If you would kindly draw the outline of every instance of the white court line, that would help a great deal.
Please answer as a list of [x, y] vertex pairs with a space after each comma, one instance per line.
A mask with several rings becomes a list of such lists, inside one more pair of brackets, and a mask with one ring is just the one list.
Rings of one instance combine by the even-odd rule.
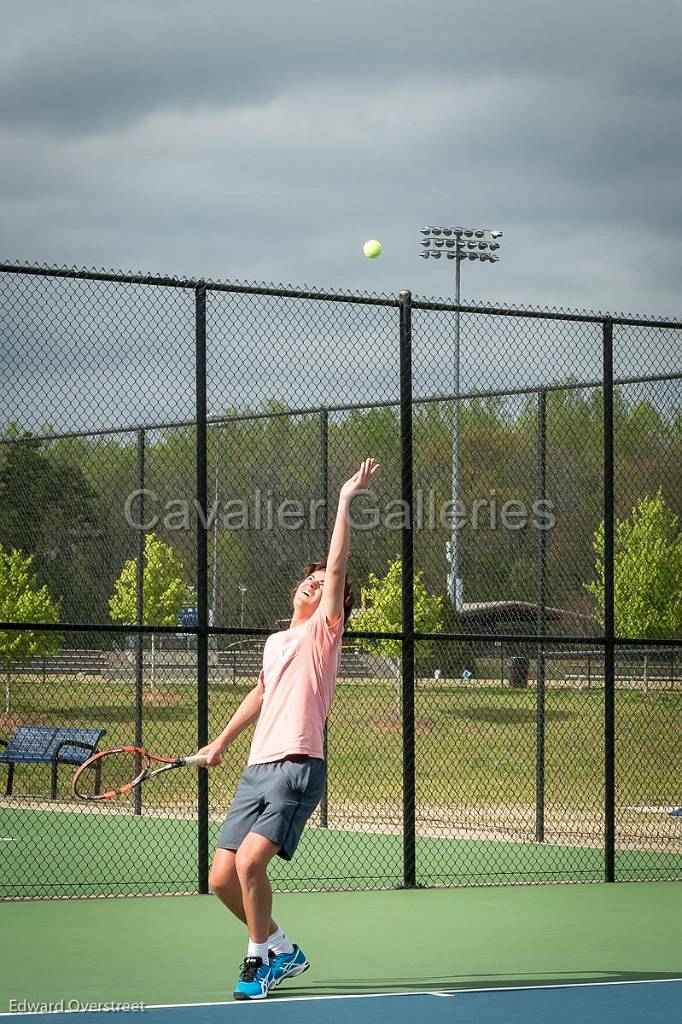
[[[467, 988], [451, 990], [446, 992], [420, 991], [392, 992], [289, 997], [285, 1000], [225, 1001], [212, 1001], [188, 1003], [145, 1004], [145, 1010], [218, 1006], [240, 1008], [249, 1005], [275, 1005], [279, 1002], [292, 1002], [383, 998], [401, 996], [422, 996], [455, 997], [461, 994], [542, 990], [637, 985], [646, 985], [676, 983], [682, 983], [682, 977], [677, 978], [647, 979], [616, 981], [559, 983], [540, 985], [512, 985], [492, 987]], [[0, 1017], [11, 1017], [45, 1015], [49, 1011], [26, 1011], [16, 1012], [0, 1011]], [[53, 1015], [86, 1013], [99, 1011], [72, 1009], [59, 1012]]]
[[[380, 998], [399, 996], [448, 996], [453, 997], [466, 993], [506, 992], [537, 990], [546, 990], [558, 988], [574, 988], [653, 984], [674, 982], [682, 984], [682, 977], [678, 978], [654, 979], [642, 979], [622, 981], [583, 982], [537, 985], [514, 985], [456, 989], [441, 992], [427, 991], [388, 992], [378, 993], [365, 993], [354, 995], [329, 995], [289, 997], [286, 1002]], [[170, 1009], [176, 1006], [184, 1008], [194, 1006], [237, 1006], [250, 1005], [249, 1001], [230, 1001], [228, 1002], [216, 1002], [177, 1004], [164, 1004], [148, 1005], [145, 1009]], [[254, 1001], [259, 1005], [265, 1005], [269, 1001], [265, 1000]]]
[[0, 842], [7, 842], [18, 841], [16, 837], [0, 837]]

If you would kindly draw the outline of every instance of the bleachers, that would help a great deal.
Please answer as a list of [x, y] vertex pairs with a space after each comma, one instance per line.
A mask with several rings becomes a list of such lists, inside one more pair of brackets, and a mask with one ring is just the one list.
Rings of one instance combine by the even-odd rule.
[[[47, 658], [38, 658], [12, 667], [12, 675], [28, 677], [95, 675], [108, 682], [122, 681], [134, 674], [135, 666], [133, 650], [114, 651], [69, 649]], [[209, 651], [209, 666], [218, 676], [225, 675], [229, 678], [257, 678], [262, 666], [264, 640], [259, 638]], [[342, 645], [339, 678], [382, 678], [390, 674], [386, 660], [366, 652], [356, 645]], [[159, 649], [156, 656], [157, 673], [179, 679], [196, 672], [196, 652]], [[145, 650], [145, 669], [149, 670], [149, 652]]]
[[[217, 667], [228, 672], [233, 677], [257, 677], [262, 667], [263, 650], [264, 642], [259, 640], [247, 641], [217, 651]], [[387, 668], [385, 659], [369, 654], [356, 645], [342, 645], [339, 673], [339, 678], [360, 678], [365, 677], [374, 678], [387, 676]]]
[[99, 650], [71, 649], [65, 649], [56, 654], [47, 658], [37, 657], [26, 663], [13, 665], [12, 670], [12, 675], [31, 675], [36, 676], [50, 674], [64, 675], [91, 674], [101, 675], [106, 667], [106, 652]]

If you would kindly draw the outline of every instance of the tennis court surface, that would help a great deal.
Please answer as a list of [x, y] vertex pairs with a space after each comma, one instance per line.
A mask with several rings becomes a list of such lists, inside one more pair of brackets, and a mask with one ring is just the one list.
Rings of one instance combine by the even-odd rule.
[[362, 1021], [397, 1024], [422, 1017], [434, 1021], [507, 1022], [672, 1022], [680, 1019], [682, 992], [682, 890], [676, 882], [415, 890], [406, 891], [278, 894], [276, 913], [290, 935], [303, 946], [313, 966], [302, 976], [282, 984], [264, 1003], [232, 1003], [231, 992], [244, 951], [243, 929], [212, 897], [192, 896], [15, 902], [4, 904], [0, 951], [3, 973], [1, 1007], [3, 1016], [42, 1021], [91, 1023], [111, 1004], [140, 1004], [145, 1008], [115, 1012], [119, 1024], [213, 1024], [240, 1013], [254, 1013], [265, 1022]]

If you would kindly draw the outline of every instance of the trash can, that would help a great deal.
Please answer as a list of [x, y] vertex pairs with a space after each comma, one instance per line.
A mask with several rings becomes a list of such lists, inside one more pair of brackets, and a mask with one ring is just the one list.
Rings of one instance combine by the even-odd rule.
[[512, 688], [526, 688], [528, 685], [529, 669], [530, 665], [529, 659], [525, 657], [512, 657], [510, 661], [509, 681]]

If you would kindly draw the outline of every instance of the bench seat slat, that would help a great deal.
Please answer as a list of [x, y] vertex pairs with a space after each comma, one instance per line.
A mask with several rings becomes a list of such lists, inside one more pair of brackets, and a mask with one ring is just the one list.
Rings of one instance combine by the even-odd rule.
[[[71, 740], [88, 744], [95, 749], [106, 729], [82, 727], [58, 727], [31, 725], [22, 725], [15, 728], [6, 748], [0, 755], [0, 763], [50, 763], [59, 744], [66, 740]], [[66, 744], [59, 752], [59, 760], [80, 764], [90, 755], [90, 751]]]

